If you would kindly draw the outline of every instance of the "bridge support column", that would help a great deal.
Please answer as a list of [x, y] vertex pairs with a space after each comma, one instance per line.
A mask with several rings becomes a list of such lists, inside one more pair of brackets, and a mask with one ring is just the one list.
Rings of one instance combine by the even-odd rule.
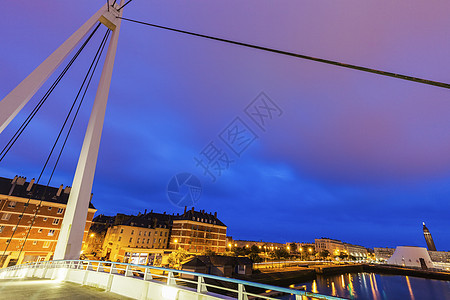
[[[114, 29], [112, 35], [108, 48], [94, 103], [77, 166], [64, 218], [62, 223], [57, 245], [55, 250], [54, 259], [63, 259], [70, 260], [79, 259], [85, 227], [88, 209], [91, 197], [91, 192], [97, 160], [106, 108], [115, 57], [118, 41], [121, 19], [115, 17], [122, 15], [123, 10], [118, 11], [111, 7], [109, 12], [105, 12], [99, 20], [111, 29]], [[122, 0], [120, 5], [123, 5], [124, 0]]]

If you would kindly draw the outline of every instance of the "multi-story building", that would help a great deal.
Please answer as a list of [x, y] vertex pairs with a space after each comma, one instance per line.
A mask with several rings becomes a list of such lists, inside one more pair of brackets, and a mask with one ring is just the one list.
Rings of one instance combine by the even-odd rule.
[[437, 262], [450, 263], [450, 252], [446, 251], [428, 251], [429, 254], [433, 262]]
[[217, 212], [213, 214], [205, 212], [204, 210], [196, 211], [193, 209], [184, 212], [181, 216], [176, 216], [173, 221], [172, 232], [170, 242], [170, 249], [176, 249], [181, 248], [190, 253], [203, 253], [209, 250], [215, 253], [222, 253], [226, 252], [226, 233], [227, 229], [226, 225], [217, 218]]
[[339, 253], [341, 252], [345, 252], [346, 248], [343, 242], [339, 240], [327, 238], [321, 238], [319, 239], [315, 239], [315, 249], [318, 254], [322, 251], [327, 250], [332, 256], [341, 254]]
[[346, 252], [349, 256], [350, 257], [351, 256], [357, 259], [364, 259], [368, 257], [368, 253], [367, 248], [366, 248], [362, 246], [345, 243], [344, 242]]
[[[42, 185], [36, 184], [34, 178], [28, 183], [24, 177], [15, 176], [14, 179], [9, 179], [0, 177], [0, 267], [4, 267], [17, 263], [47, 260], [51, 259], [55, 249], [70, 192], [70, 187], [63, 188], [63, 184], [59, 188], [47, 187]], [[85, 241], [91, 222], [96, 210], [91, 203], [88, 212], [84, 234]]]
[[374, 248], [375, 258], [380, 261], [386, 261], [392, 256], [396, 249], [392, 248], [384, 247], [386, 248]]
[[168, 248], [170, 233], [170, 226], [173, 215], [161, 214], [151, 212], [135, 216], [131, 216], [118, 224], [108, 228], [103, 243], [103, 256], [106, 260], [117, 261], [130, 261], [134, 263], [145, 264], [155, 264], [154, 260], [152, 256], [160, 256], [166, 252], [163, 250]]

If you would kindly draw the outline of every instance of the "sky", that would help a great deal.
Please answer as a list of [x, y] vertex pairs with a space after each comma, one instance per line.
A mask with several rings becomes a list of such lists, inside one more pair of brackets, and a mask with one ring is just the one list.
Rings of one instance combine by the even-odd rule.
[[[439, 250], [450, 251], [450, 93], [448, 89], [400, 80], [181, 34], [123, 21], [121, 28], [93, 189], [93, 202], [99, 214], [136, 213], [152, 209], [157, 212], [182, 213], [184, 208], [172, 203], [168, 196], [168, 185], [172, 177], [181, 173], [190, 173], [201, 181], [202, 192], [194, 209], [214, 212], [228, 227], [227, 234], [237, 239], [283, 242], [312, 242], [315, 238], [328, 237], [369, 247], [426, 246], [422, 233], [422, 222], [426, 223]], [[124, 17], [276, 49], [449, 83], [450, 54], [450, 3], [446, 1], [421, 2], [387, 1], [240, 1], [172, 0], [166, 1], [134, 0], [124, 8]], [[3, 2], [4, 15], [0, 20], [0, 100], [5, 96], [95, 12], [105, 1], [80, 0], [75, 2], [50, 0], [32, 2], [19, 0]], [[0, 176], [37, 178], [49, 151], [105, 30], [101, 28], [16, 144], [0, 164]], [[97, 72], [51, 185], [71, 185], [99, 77]], [[57, 71], [0, 136], [2, 148], [56, 77]], [[220, 151], [219, 162], [225, 169], [213, 179], [194, 159], [204, 159], [213, 149]], [[262, 94], [273, 110], [262, 127], [257, 116], [247, 114], [261, 99]], [[239, 128], [248, 130], [233, 145], [239, 145], [236, 153], [230, 147], [230, 133]], [[49, 174], [48, 169], [41, 182], [46, 184]]]

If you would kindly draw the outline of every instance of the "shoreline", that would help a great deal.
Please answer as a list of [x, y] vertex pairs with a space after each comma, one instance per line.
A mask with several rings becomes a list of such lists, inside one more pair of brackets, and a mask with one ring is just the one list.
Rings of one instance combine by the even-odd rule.
[[307, 267], [290, 267], [275, 269], [266, 269], [260, 270], [260, 272], [245, 276], [243, 275], [236, 276], [236, 278], [255, 282], [280, 286], [287, 286], [314, 280], [319, 276], [325, 276], [339, 275], [349, 273], [359, 273], [363, 272], [372, 273], [383, 275], [392, 275], [409, 276], [437, 280], [450, 281], [450, 272], [441, 272], [424, 270], [412, 269], [394, 266], [367, 264], [355, 264], [353, 265], [337, 265], [333, 266], [327, 265], [314, 265]]

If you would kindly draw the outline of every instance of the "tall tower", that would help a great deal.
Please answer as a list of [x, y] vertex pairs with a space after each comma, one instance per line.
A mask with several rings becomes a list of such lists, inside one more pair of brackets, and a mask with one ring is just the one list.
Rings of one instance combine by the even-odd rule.
[[423, 232], [427, 245], [428, 250], [431, 251], [437, 251], [432, 237], [430, 232], [427, 227], [426, 228], [424, 221], [423, 224]]

